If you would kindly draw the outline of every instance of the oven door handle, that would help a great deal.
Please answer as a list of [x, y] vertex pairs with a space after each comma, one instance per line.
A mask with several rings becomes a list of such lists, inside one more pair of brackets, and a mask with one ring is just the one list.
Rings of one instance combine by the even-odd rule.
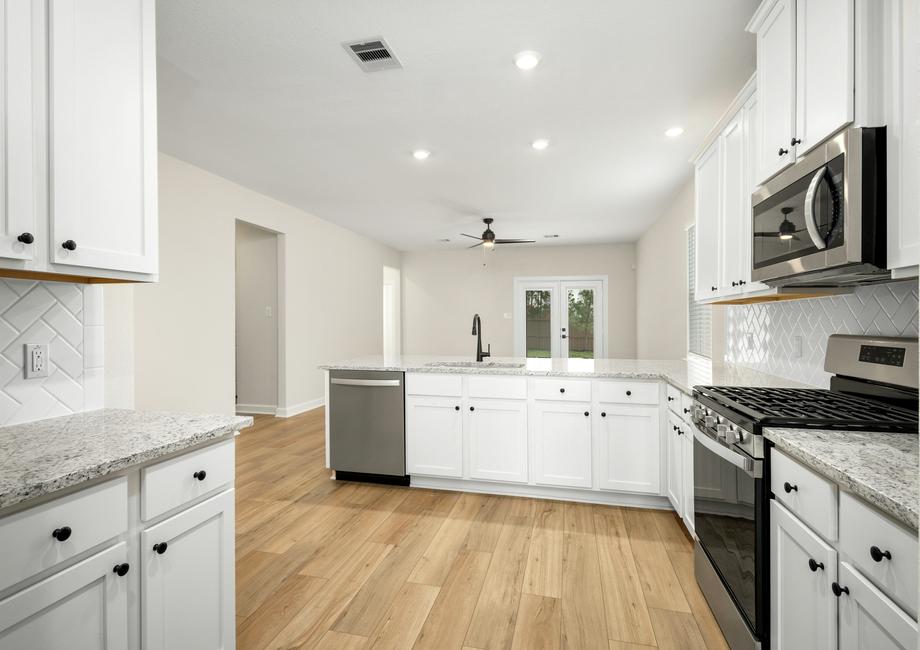
[[814, 175], [810, 183], [805, 197], [804, 210], [805, 224], [809, 235], [816, 248], [820, 250], [826, 249], [827, 245], [825, 240], [819, 232], [815, 213], [814, 212], [814, 202], [818, 187], [827, 172], [827, 166], [823, 165]]
[[752, 459], [745, 455], [736, 452], [714, 440], [694, 426], [694, 438], [708, 450], [714, 453], [734, 466], [749, 474], [753, 478], [760, 478], [762, 475], [762, 461]]

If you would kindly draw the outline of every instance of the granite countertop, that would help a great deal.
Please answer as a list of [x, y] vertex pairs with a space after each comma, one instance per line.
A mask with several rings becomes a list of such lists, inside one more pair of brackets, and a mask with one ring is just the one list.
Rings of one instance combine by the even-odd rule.
[[862, 498], [914, 530], [918, 530], [918, 485], [920, 481], [920, 438], [917, 434], [783, 429], [767, 429], [764, 434], [778, 449], [836, 483], [844, 489]]
[[253, 422], [251, 417], [185, 414], [114, 409], [103, 409], [0, 428], [0, 509], [144, 463], [203, 442], [233, 435]]
[[436, 373], [514, 375], [595, 378], [662, 379], [687, 393], [691, 393], [694, 385], [716, 385], [790, 387], [802, 387], [802, 384], [732, 364], [714, 363], [704, 359], [668, 360], [606, 359], [578, 359], [546, 358], [540, 359], [503, 357], [489, 358], [480, 365], [470, 366], [471, 358], [458, 356], [404, 356], [390, 358], [373, 356], [326, 364], [319, 367], [325, 370], [381, 370]]

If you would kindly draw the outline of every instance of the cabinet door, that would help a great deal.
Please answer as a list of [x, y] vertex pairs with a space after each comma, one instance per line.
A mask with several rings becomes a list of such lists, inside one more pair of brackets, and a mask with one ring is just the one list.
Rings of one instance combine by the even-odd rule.
[[916, 648], [918, 644], [918, 627], [916, 622], [874, 586], [852, 566], [845, 562], [841, 562], [839, 572], [838, 583], [850, 592], [841, 595], [839, 602], [839, 628], [840, 650], [904, 650]]
[[744, 221], [751, 221], [750, 214], [746, 209], [745, 195], [747, 190], [747, 184], [745, 176], [744, 110], [738, 112], [726, 127], [720, 136], [721, 143], [721, 194], [720, 227], [721, 243], [720, 247], [721, 263], [719, 285], [721, 289], [720, 294], [725, 296], [741, 293], [744, 289], [743, 241]]
[[682, 451], [682, 493], [683, 499], [681, 515], [685, 526], [692, 534], [695, 525], [694, 492], [694, 443], [691, 425], [687, 425], [684, 435], [680, 435]]
[[682, 432], [685, 426], [678, 418], [671, 416], [666, 429], [667, 451], [667, 495], [675, 511], [682, 517], [684, 513], [683, 504], [684, 499], [683, 460]]
[[696, 163], [695, 180], [696, 268], [696, 300], [702, 300], [715, 296], [719, 288], [719, 249], [721, 244], [720, 227], [720, 151], [721, 139], [717, 139]]
[[764, 283], [751, 281], [752, 265], [753, 223], [752, 214], [752, 195], [758, 184], [756, 178], [756, 171], [759, 141], [758, 140], [759, 127], [758, 116], [758, 93], [755, 92], [748, 100], [743, 107], [744, 120], [744, 175], [745, 181], [743, 203], [744, 216], [742, 220], [739, 246], [741, 251], [742, 271], [745, 292], [750, 292], [764, 290], [768, 288]]
[[522, 400], [496, 400], [482, 399], [471, 401], [468, 419], [469, 463], [469, 477], [476, 479], [517, 482], [527, 482], [527, 411], [526, 402]]
[[[145, 650], [169, 650], [177, 648], [195, 648], [199, 650], [231, 650], [235, 648], [234, 563], [234, 490], [231, 489], [141, 532], [142, 644]], [[152, 547], [163, 544], [163, 552], [159, 553]]]
[[24, 233], [35, 234], [34, 172], [32, 151], [34, 134], [33, 129], [32, 81], [33, 69], [32, 44], [32, 3], [27, 0], [1, 0], [0, 31], [4, 45], [0, 50], [0, 71], [4, 86], [0, 93], [0, 185], [0, 257], [9, 259], [32, 260], [34, 244], [24, 243], [17, 238]]
[[796, 148], [797, 155], [801, 155], [853, 120], [854, 104], [854, 0], [796, 0], [796, 122], [794, 136], [801, 141]]
[[599, 473], [598, 486], [602, 489], [655, 494], [660, 493], [660, 468], [661, 464], [660, 447], [661, 432], [658, 406], [637, 406], [601, 403], [599, 417], [596, 421], [598, 430]]
[[534, 406], [533, 429], [533, 452], [534, 482], [545, 485], [576, 487], [591, 487], [592, 481], [591, 467], [592, 459], [590, 403], [536, 402]]
[[126, 562], [127, 550], [125, 543], [120, 543], [7, 598], [0, 602], [0, 650], [56, 650], [60, 648], [78, 648], [82, 650], [120, 650], [127, 647], [127, 623], [128, 579], [115, 573], [112, 568]]
[[[157, 162], [155, 44], [155, 0], [49, 0], [50, 169], [50, 259], [59, 264], [150, 274], [157, 272]], [[75, 242], [76, 248], [70, 251], [62, 246], [65, 241]]]
[[462, 476], [462, 423], [460, 398], [440, 397], [426, 397], [408, 396], [406, 400], [406, 418], [407, 470], [409, 474], [455, 477]]
[[757, 30], [757, 90], [759, 97], [759, 153], [757, 182], [761, 183], [793, 162], [795, 157], [795, 148], [791, 144], [793, 132], [795, 95], [795, 0], [777, 0]]
[[831, 586], [836, 576], [837, 562], [836, 551], [825, 543], [786, 509], [773, 500], [771, 504], [770, 573], [771, 595], [771, 628], [772, 646], [774, 650], [789, 650], [803, 648], [818, 650], [831, 650], [837, 647], [836, 627], [837, 605]]

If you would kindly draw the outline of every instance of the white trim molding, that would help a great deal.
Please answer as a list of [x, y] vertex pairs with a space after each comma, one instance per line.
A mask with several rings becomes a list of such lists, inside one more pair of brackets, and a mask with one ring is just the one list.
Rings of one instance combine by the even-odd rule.
[[275, 405], [243, 404], [237, 404], [235, 410], [237, 414], [250, 415], [260, 415], [262, 414], [275, 415], [278, 409]]
[[278, 407], [275, 412], [275, 416], [284, 418], [291, 417], [302, 413], [320, 408], [324, 406], [326, 401], [323, 397], [286, 407]]

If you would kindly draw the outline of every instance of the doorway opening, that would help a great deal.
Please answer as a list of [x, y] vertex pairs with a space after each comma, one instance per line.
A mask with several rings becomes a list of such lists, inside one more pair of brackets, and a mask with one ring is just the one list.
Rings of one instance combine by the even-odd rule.
[[398, 357], [401, 353], [401, 300], [400, 291], [401, 275], [400, 270], [389, 266], [383, 266], [383, 352], [385, 360]]
[[557, 276], [553, 277], [520, 277], [514, 279], [514, 344], [515, 356], [533, 358], [580, 358], [584, 359], [605, 358], [607, 353], [607, 276]]
[[283, 304], [283, 275], [281, 234], [237, 219], [235, 242], [235, 293], [236, 299], [235, 324], [236, 412], [243, 414], [263, 414], [280, 415], [284, 409], [281, 380], [283, 365], [281, 352], [282, 344], [281, 328]]

